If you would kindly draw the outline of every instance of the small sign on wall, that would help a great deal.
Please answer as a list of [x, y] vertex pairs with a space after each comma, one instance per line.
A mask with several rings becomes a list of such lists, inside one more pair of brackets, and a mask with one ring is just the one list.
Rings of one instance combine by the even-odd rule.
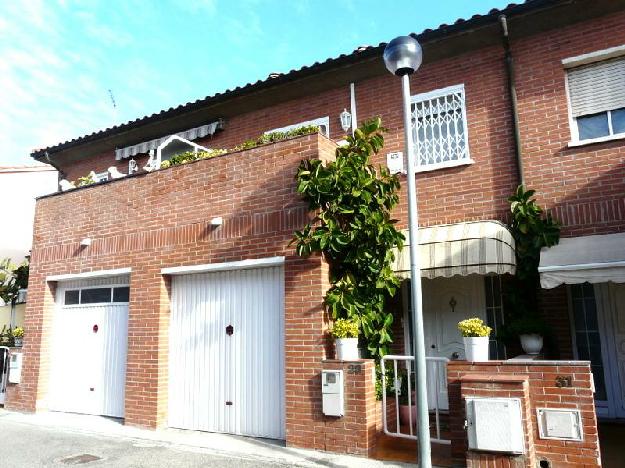
[[387, 166], [391, 174], [406, 174], [406, 170], [405, 168], [404, 161], [403, 152], [392, 152], [387, 154]]

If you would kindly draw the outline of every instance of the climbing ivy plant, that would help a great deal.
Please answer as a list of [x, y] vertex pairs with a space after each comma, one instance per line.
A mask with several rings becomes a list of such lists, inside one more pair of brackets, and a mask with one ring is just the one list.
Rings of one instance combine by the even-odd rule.
[[359, 323], [370, 354], [375, 357], [384, 356], [392, 339], [391, 327], [394, 315], [386, 308], [387, 297], [394, 295], [401, 282], [391, 269], [394, 258], [393, 249], [403, 247], [404, 236], [395, 228], [396, 220], [391, 218], [391, 212], [398, 202], [399, 179], [385, 168], [372, 166], [370, 158], [382, 149], [384, 141], [381, 119], [375, 118], [366, 122], [351, 136], [347, 137], [347, 144], [336, 149], [336, 159], [326, 164], [319, 160], [303, 160], [296, 175], [297, 190], [308, 202], [310, 210], [316, 213], [314, 219], [294, 235], [297, 253], [303, 257], [320, 252], [330, 265], [331, 286], [325, 296], [325, 303], [334, 319], [343, 318], [355, 320]]

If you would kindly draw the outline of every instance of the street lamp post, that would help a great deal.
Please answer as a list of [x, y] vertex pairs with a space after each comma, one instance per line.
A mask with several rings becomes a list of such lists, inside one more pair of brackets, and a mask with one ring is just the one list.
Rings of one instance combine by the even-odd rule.
[[417, 412], [418, 457], [419, 468], [431, 468], [431, 456], [426, 378], [426, 365], [423, 323], [421, 276], [419, 259], [418, 218], [416, 191], [414, 151], [412, 140], [410, 85], [409, 78], [419, 67], [422, 61], [422, 50], [417, 40], [409, 36], [401, 36], [394, 39], [386, 46], [383, 56], [387, 69], [393, 74], [402, 77], [402, 86], [404, 119], [405, 149], [407, 156], [408, 174], [407, 179], [408, 183], [409, 239], [411, 274], [411, 300], [414, 329], [414, 352], [416, 376], [416, 398]]

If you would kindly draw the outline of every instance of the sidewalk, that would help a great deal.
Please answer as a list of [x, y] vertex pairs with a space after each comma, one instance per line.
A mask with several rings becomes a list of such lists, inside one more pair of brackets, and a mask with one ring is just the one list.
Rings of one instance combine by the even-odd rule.
[[[254, 464], [242, 463], [241, 466], [278, 466], [362, 468], [416, 466], [402, 463], [385, 462], [344, 455], [285, 447], [283, 442], [230, 435], [168, 429], [154, 431], [125, 426], [116, 420], [102, 417], [51, 412], [34, 414], [24, 414], [5, 411], [0, 408], [0, 429], [6, 442], [6, 438], [13, 427], [15, 432], [20, 432], [21, 442], [25, 438], [32, 437], [35, 443], [38, 437], [55, 435], [57, 444], [67, 445], [67, 456], [79, 454], [90, 448], [89, 455], [100, 456], [96, 452], [105, 445], [117, 454], [128, 452], [128, 457], [133, 459], [132, 467], [142, 465], [135, 465], [137, 454], [133, 452], [133, 448], [147, 448], [170, 449], [168, 453], [169, 457], [177, 457], [176, 453], [185, 453], [188, 458], [190, 453], [203, 454], [204, 461], [196, 466], [202, 466], [208, 457], [211, 466], [235, 466], [233, 458]], [[121, 466], [119, 458], [113, 465], [107, 463], [104, 456], [102, 460], [92, 462], [94, 466]], [[162, 465], [145, 465], [148, 466], [170, 466], [165, 457], [161, 457]], [[117, 442], [121, 443], [119, 450], [110, 445]], [[43, 447], [36, 447], [37, 452], [46, 449], [44, 442]], [[190, 464], [184, 466], [195, 466], [196, 460], [190, 460]], [[98, 439], [105, 440], [107, 444], [100, 443]], [[5, 445], [8, 451], [11, 445]]]

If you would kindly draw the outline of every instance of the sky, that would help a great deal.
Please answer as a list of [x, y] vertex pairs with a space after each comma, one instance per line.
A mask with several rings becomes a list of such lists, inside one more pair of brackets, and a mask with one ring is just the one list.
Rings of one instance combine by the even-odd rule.
[[0, 165], [31, 164], [30, 152], [187, 102], [267, 77], [270, 72], [284, 72], [350, 52], [361, 45], [377, 45], [399, 35], [416, 32], [505, 6], [509, 1], [492, 0], [124, 0], [0, 0]]

